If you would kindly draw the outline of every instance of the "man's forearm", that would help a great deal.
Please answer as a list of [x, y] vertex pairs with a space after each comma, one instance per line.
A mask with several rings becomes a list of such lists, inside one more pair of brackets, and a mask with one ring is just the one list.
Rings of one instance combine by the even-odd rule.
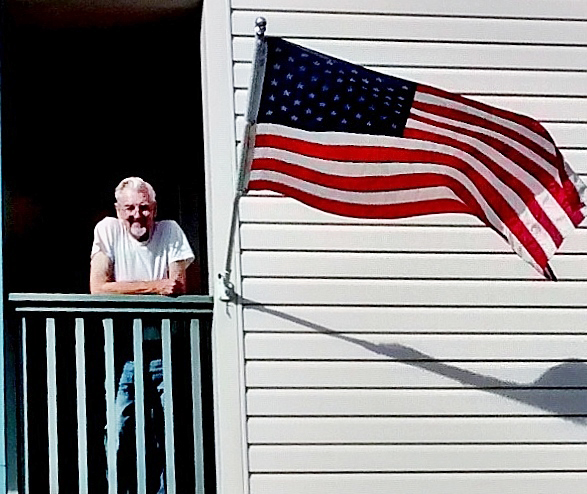
[[161, 294], [163, 290], [163, 280], [158, 280], [154, 281], [119, 282], [114, 281], [106, 282], [92, 288], [92, 293], [100, 294]]
[[181, 262], [175, 262], [170, 265], [169, 274], [169, 278], [156, 280], [140, 281], [116, 281], [114, 280], [112, 263], [105, 254], [99, 252], [92, 259], [90, 273], [90, 293], [95, 294], [145, 294], [178, 295], [185, 293], [185, 269]]

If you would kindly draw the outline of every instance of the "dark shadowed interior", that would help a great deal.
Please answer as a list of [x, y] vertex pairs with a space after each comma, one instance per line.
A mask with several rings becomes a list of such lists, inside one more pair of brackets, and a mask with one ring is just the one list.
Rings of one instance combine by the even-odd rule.
[[4, 11], [2, 85], [2, 162], [5, 197], [5, 281], [8, 292], [84, 293], [88, 291], [89, 255], [95, 223], [106, 215], [114, 215], [114, 188], [123, 177], [137, 175], [152, 183], [158, 193], [159, 219], [176, 219], [184, 229], [201, 263], [205, 267], [205, 225], [199, 46], [201, 11], [197, 3], [177, 9], [140, 8], [140, 2], [134, 2], [134, 10], [113, 8], [114, 2], [102, 9], [74, 2], [52, 4], [38, 2], [8, 4]]

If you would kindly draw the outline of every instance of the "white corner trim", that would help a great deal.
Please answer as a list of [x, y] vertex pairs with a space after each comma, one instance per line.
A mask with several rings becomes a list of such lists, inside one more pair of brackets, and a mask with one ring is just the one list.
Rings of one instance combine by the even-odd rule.
[[[234, 111], [234, 94], [232, 65], [231, 12], [230, 0], [216, 0], [203, 3], [202, 31], [201, 36], [202, 84], [205, 166], [206, 174], [207, 228], [209, 263], [209, 284], [211, 292], [215, 292], [217, 275], [224, 270], [236, 182], [237, 168]], [[213, 293], [215, 300], [212, 333], [212, 349], [214, 392], [214, 408], [217, 492], [221, 494], [247, 494], [249, 489], [247, 455], [242, 311], [240, 306], [219, 300], [219, 293]], [[240, 294], [240, 260], [236, 254], [233, 258], [232, 281]], [[237, 253], [240, 249], [237, 233], [234, 248]]]

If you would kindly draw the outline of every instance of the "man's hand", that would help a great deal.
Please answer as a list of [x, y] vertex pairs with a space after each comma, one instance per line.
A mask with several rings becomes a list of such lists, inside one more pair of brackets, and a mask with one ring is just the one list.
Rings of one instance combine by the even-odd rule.
[[170, 296], [175, 295], [183, 294], [185, 290], [184, 289], [184, 284], [177, 276], [176, 278], [159, 280], [153, 283], [157, 284], [156, 291], [157, 294]]

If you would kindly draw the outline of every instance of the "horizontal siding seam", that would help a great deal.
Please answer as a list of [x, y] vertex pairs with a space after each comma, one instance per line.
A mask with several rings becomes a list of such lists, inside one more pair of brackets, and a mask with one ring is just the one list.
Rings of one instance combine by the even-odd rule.
[[[342, 38], [333, 36], [303, 35], [287, 35], [282, 38], [296, 42], [296, 40], [302, 40], [338, 41], [343, 40], [346, 42], [371, 42], [388, 43], [407, 42], [415, 44], [425, 44], [432, 43], [436, 45], [453, 45], [476, 46], [523, 46], [535, 48], [546, 47], [575, 48], [582, 47], [587, 47], [587, 43], [583, 44], [573, 43], [548, 43], [544, 42], [538, 43], [519, 41], [477, 41], [455, 40], [431, 38], [416, 39], [396, 38], [389, 38], [349, 37]], [[249, 39], [253, 35], [237, 35], [233, 35], [233, 40], [238, 40]], [[576, 71], [582, 71], [578, 69], [573, 69]]]
[[443, 415], [433, 414], [353, 414], [349, 413], [345, 414], [285, 414], [271, 414], [249, 413], [248, 418], [289, 418], [293, 419], [306, 418], [380, 418], [433, 419], [477, 419], [482, 418], [499, 419], [512, 418], [521, 419], [525, 418], [529, 419], [542, 418], [548, 419], [557, 418], [566, 419], [571, 421], [577, 418], [584, 418], [587, 416], [580, 414], [569, 414], [563, 415], [543, 413], [539, 414], [504, 413], [496, 414], [445, 414]]
[[[526, 16], [488, 15], [462, 14], [451, 14], [445, 13], [441, 14], [425, 13], [391, 13], [383, 11], [372, 10], [360, 12], [354, 11], [333, 9], [329, 10], [293, 9], [287, 13], [298, 14], [315, 14], [350, 15], [359, 17], [368, 16], [420, 18], [441, 19], [445, 18], [454, 19], [506, 20], [523, 21], [525, 20], [547, 22], [578, 22], [585, 21], [587, 18], [575, 17], [533, 17], [530, 15]], [[284, 9], [268, 7], [259, 8], [233, 7], [230, 12], [250, 12], [266, 14], [269, 13], [282, 13]]]
[[352, 446], [357, 446], [361, 447], [368, 446], [418, 446], [422, 447], [433, 446], [446, 446], [481, 447], [486, 446], [490, 447], [501, 446], [527, 446], [531, 447], [556, 446], [587, 446], [587, 442], [583, 441], [547, 442], [505, 442], [465, 442], [461, 441], [449, 442], [445, 441], [441, 442], [395, 442], [391, 441], [385, 442], [356, 442], [348, 443], [326, 442], [266, 442], [260, 441], [250, 443], [251, 446], [274, 446], [278, 447], [283, 446], [301, 446], [305, 447], [320, 446], [332, 447], [339, 446], [345, 447]]

